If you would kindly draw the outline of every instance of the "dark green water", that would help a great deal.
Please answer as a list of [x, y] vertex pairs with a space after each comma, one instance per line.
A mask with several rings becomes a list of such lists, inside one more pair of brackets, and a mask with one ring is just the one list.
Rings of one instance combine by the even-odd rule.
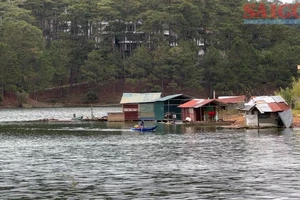
[[[299, 199], [300, 179], [300, 131], [291, 129], [281, 130], [241, 130], [237, 131], [227, 130], [217, 130], [211, 127], [188, 127], [180, 125], [166, 125], [160, 124], [156, 132], [141, 133], [128, 130], [134, 124], [116, 123], [39, 123], [1, 122], [0, 127], [0, 199]], [[149, 121], [146, 125], [152, 125]]]

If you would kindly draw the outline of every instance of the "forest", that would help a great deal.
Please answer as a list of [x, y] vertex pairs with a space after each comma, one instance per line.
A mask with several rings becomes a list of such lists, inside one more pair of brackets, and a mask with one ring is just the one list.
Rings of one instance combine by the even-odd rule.
[[[1, 91], [32, 93], [42, 91], [47, 88], [88, 82], [97, 85], [100, 89], [108, 83], [115, 84], [117, 79], [138, 86], [138, 92], [160, 92], [167, 88], [175, 92], [187, 90], [204, 91], [209, 97], [215, 90], [220, 95], [262, 95], [271, 93], [278, 89], [288, 87], [298, 75], [297, 67], [300, 63], [300, 33], [299, 25], [256, 25], [243, 23], [243, 6], [251, 1], [241, 0], [84, 0], [1, 0], [0, 5], [0, 79]], [[274, 2], [281, 4], [280, 0]]]

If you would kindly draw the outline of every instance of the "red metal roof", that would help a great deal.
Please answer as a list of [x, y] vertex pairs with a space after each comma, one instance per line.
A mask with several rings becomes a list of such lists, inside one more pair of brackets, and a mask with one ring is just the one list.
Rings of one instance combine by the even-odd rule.
[[268, 105], [271, 109], [273, 112], [285, 111], [286, 110], [290, 109], [289, 105], [288, 105], [284, 102], [280, 102], [278, 103], [268, 103]]
[[213, 101], [215, 101], [215, 99], [205, 99], [201, 101], [200, 101], [195, 105], [197, 106], [193, 106], [197, 108], [198, 108], [203, 106]]
[[245, 101], [245, 95], [241, 95], [243, 96], [230, 97], [226, 98], [217, 99], [218, 101], [223, 103], [228, 104], [233, 103], [231, 104], [243, 102]]
[[194, 99], [192, 100], [191, 100], [185, 103], [178, 106], [180, 108], [196, 108], [201, 107], [213, 101], [218, 101], [214, 99]]
[[191, 100], [185, 103], [178, 106], [178, 107], [183, 108], [190, 108], [194, 107], [197, 103], [198, 102], [202, 99], [194, 99], [192, 100]]

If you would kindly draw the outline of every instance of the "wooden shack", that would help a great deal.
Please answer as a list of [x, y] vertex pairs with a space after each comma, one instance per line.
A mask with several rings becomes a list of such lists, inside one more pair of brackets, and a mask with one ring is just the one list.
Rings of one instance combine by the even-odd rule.
[[293, 117], [292, 113], [291, 108], [284, 99], [280, 96], [259, 96], [255, 97], [252, 97], [249, 102], [244, 104], [244, 107], [240, 108], [241, 111], [245, 111], [245, 122], [246, 126], [259, 127], [284, 127], [288, 128], [292, 127], [293, 121]]
[[190, 118], [193, 122], [199, 121], [198, 122], [218, 121], [219, 120], [218, 111], [224, 108], [225, 104], [215, 99], [194, 99], [190, 101], [180, 105], [177, 107], [181, 108], [182, 116], [181, 120], [184, 122], [186, 118]]

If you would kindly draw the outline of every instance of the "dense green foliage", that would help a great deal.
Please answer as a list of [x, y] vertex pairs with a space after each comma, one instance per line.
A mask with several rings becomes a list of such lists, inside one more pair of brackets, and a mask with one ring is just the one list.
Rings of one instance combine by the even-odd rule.
[[0, 83], [3, 90], [33, 92], [49, 87], [88, 81], [97, 84], [100, 88], [108, 82], [115, 83], [115, 79], [124, 79], [126, 83], [136, 84], [140, 92], [163, 91], [166, 87], [175, 92], [179, 90], [191, 89], [200, 92], [205, 90], [210, 96], [215, 89], [219, 95], [236, 95], [241, 94], [254, 95], [265, 94], [280, 88], [286, 88], [292, 83], [293, 77], [297, 77], [297, 71], [296, 67], [300, 62], [300, 35], [299, 26], [277, 25], [243, 25], [243, 5], [249, 1], [243, 0], [108, 0], [37, 0], [13, 1], [0, 1]]
[[293, 107], [297, 109], [298, 111], [300, 108], [300, 79], [293, 79], [292, 83], [290, 87], [286, 87], [285, 89], [281, 88], [276, 91], [275, 92], [276, 95], [280, 95], [281, 96], [286, 100], [288, 104], [293, 105]]

